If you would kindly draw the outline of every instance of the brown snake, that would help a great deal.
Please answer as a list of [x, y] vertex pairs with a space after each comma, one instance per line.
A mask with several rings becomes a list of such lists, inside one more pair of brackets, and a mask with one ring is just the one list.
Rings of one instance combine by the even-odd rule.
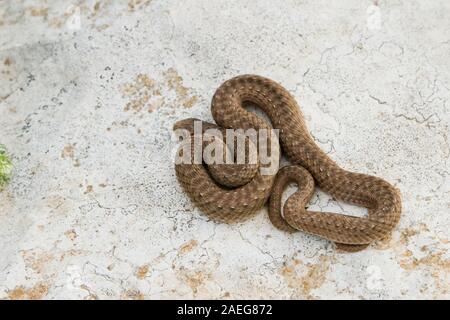
[[[383, 238], [388, 235], [398, 222], [401, 214], [401, 197], [399, 191], [389, 183], [377, 177], [348, 171], [341, 168], [318, 147], [309, 133], [298, 105], [295, 100], [286, 89], [272, 80], [254, 75], [241, 75], [225, 82], [217, 89], [212, 100], [212, 114], [219, 128], [247, 129], [252, 128], [257, 130], [272, 127], [265, 120], [244, 108], [248, 102], [256, 105], [266, 113], [273, 127], [279, 129], [282, 150], [293, 165], [284, 167], [275, 175], [264, 175], [259, 171], [245, 166], [231, 165], [206, 166], [201, 164], [176, 164], [175, 168], [178, 181], [191, 199], [199, 208], [214, 220], [228, 222], [240, 221], [257, 212], [266, 202], [270, 195], [269, 215], [271, 222], [279, 229], [290, 232], [299, 230], [325, 238], [336, 243], [338, 248], [348, 251], [357, 251], [366, 247], [372, 242]], [[366, 217], [360, 217], [324, 212], [307, 211], [305, 207], [313, 194], [315, 183], [323, 190], [339, 200], [366, 207], [369, 211]], [[217, 182], [214, 177], [228, 175], [237, 177], [244, 175], [247, 179], [242, 183], [226, 184]], [[282, 210], [282, 194], [286, 186], [294, 181], [299, 189], [287, 199]], [[193, 135], [193, 118], [176, 122], [174, 129], [186, 129]], [[208, 128], [217, 127], [213, 124], [202, 122]], [[215, 173], [211, 174], [210, 169], [214, 169]]]

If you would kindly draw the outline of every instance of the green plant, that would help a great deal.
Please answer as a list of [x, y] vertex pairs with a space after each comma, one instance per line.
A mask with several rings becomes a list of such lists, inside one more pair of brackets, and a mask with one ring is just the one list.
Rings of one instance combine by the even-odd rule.
[[0, 189], [7, 183], [8, 183], [11, 176], [12, 168], [12, 163], [10, 159], [7, 154], [5, 146], [0, 144]]

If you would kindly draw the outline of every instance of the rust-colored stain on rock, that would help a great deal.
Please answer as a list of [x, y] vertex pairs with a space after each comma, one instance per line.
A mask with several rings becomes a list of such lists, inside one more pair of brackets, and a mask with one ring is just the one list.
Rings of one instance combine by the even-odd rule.
[[63, 149], [63, 151], [61, 153], [61, 158], [65, 159], [68, 158], [74, 159], [74, 154], [75, 144], [67, 144]]
[[190, 96], [190, 89], [184, 86], [182, 77], [180, 76], [174, 68], [169, 68], [164, 74], [166, 81], [168, 87], [176, 92], [178, 102], [182, 104], [186, 108], [190, 108], [197, 102], [198, 98], [195, 96]]
[[321, 255], [316, 263], [303, 265], [301, 261], [297, 259], [292, 260], [285, 264], [281, 270], [281, 273], [285, 280], [288, 286], [296, 291], [303, 297], [310, 299], [315, 298], [311, 295], [311, 291], [314, 289], [320, 288], [325, 281], [332, 262], [333, 258], [329, 256]]
[[157, 110], [163, 106], [174, 108], [181, 106], [185, 108], [192, 108], [198, 100], [197, 96], [193, 94], [191, 89], [183, 85], [183, 80], [174, 68], [170, 68], [163, 73], [163, 81], [157, 81], [145, 74], [138, 74], [134, 80], [129, 83], [123, 84], [120, 88], [123, 97], [129, 99], [124, 108], [126, 112], [131, 111], [137, 114], [144, 110], [150, 113]]
[[67, 230], [64, 234], [66, 237], [72, 241], [73, 241], [77, 238], [77, 234], [74, 229], [69, 229], [71, 230]]
[[8, 298], [12, 300], [38, 300], [43, 298], [47, 295], [49, 287], [46, 283], [40, 282], [30, 288], [27, 288], [23, 286], [17, 286], [12, 290], [8, 292]]
[[194, 239], [192, 239], [184, 244], [179, 248], [179, 252], [180, 254], [184, 254], [189, 252], [193, 250], [194, 248], [198, 246], [198, 242]]
[[48, 14], [48, 8], [44, 7], [32, 7], [30, 8], [29, 9], [30, 15], [34, 17], [42, 17], [47, 18]]
[[22, 252], [22, 256], [26, 266], [27, 267], [31, 268], [35, 273], [40, 274], [44, 273], [49, 263], [53, 261], [54, 259], [54, 255], [48, 252], [40, 250], [25, 250], [23, 251]]
[[64, 147], [61, 153], [61, 158], [64, 159], [71, 159], [73, 160], [73, 164], [75, 167], [79, 167], [80, 165], [79, 159], [75, 158], [75, 149], [76, 143], [70, 144], [72, 143], [70, 143], [65, 146]]
[[[438, 237], [430, 230], [426, 224], [420, 223], [419, 225], [402, 230], [399, 240], [392, 245], [398, 265], [403, 269], [410, 272], [419, 269], [429, 274], [434, 280], [436, 289], [434, 293], [435, 298], [441, 298], [446, 296], [450, 290], [450, 286], [448, 280], [448, 276], [450, 273], [450, 261], [447, 248], [448, 239], [443, 239]], [[418, 248], [410, 243], [414, 243], [411, 239], [418, 236], [428, 238], [434, 242], [429, 245], [424, 245]]]
[[124, 97], [128, 96], [133, 98], [125, 105], [124, 111], [128, 111], [132, 110], [136, 113], [140, 112], [148, 104], [150, 99], [155, 92], [153, 89], [155, 85], [155, 81], [148, 76], [144, 74], [139, 74], [132, 83], [127, 84], [123, 85], [121, 90]]
[[95, 190], [94, 189], [92, 185], [87, 185], [85, 190], [84, 193], [85, 194], [91, 193]]
[[129, 0], [128, 3], [128, 10], [131, 11], [140, 10], [144, 8], [150, 4], [151, 2], [151, 0]]
[[128, 300], [144, 300], [145, 298], [144, 294], [138, 290], [136, 289], [131, 289], [124, 291], [121, 296], [121, 299]]
[[138, 267], [135, 273], [136, 277], [141, 280], [145, 278], [149, 271], [149, 265], [145, 265]]
[[180, 278], [184, 283], [190, 287], [194, 296], [198, 293], [199, 288], [207, 281], [211, 279], [212, 277], [211, 273], [200, 270], [191, 270], [183, 268], [181, 268], [177, 273]]

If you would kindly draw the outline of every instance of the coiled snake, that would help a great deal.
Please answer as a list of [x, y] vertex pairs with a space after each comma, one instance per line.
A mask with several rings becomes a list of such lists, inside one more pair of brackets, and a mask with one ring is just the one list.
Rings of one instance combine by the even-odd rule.
[[[285, 88], [270, 79], [254, 75], [241, 75], [227, 81], [218, 88], [212, 99], [212, 115], [218, 126], [203, 121], [203, 134], [205, 128], [260, 129], [271, 128], [270, 124], [255, 114], [244, 109], [249, 101], [256, 105], [266, 113], [271, 122], [272, 127], [279, 130], [282, 150], [292, 164], [281, 168], [277, 174], [263, 174], [252, 165], [209, 165], [178, 162], [175, 166], [177, 178], [185, 191], [194, 203], [211, 218], [218, 221], [233, 222], [243, 220], [258, 211], [270, 197], [269, 216], [272, 223], [278, 228], [287, 232], [302, 231], [325, 238], [336, 243], [338, 248], [348, 251], [357, 251], [366, 247], [372, 242], [383, 238], [389, 234], [399, 220], [401, 211], [401, 199], [399, 191], [389, 183], [377, 177], [348, 171], [341, 168], [317, 146], [309, 133], [298, 105], [295, 100]], [[325, 212], [306, 211], [305, 207], [313, 194], [315, 184], [334, 198], [368, 208], [367, 216], [361, 217]], [[185, 129], [194, 137], [194, 119], [186, 119], [176, 123], [173, 129]], [[282, 194], [286, 186], [294, 181], [299, 189], [287, 199], [282, 210]], [[228, 183], [223, 181], [228, 174]], [[276, 153], [276, 148], [272, 148], [271, 152]], [[238, 180], [243, 177], [241, 184]], [[195, 148], [191, 148], [192, 155]]]

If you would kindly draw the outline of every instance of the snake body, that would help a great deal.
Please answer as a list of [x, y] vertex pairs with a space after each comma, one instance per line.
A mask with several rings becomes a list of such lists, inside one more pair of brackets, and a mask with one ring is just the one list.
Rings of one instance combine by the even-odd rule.
[[[276, 227], [287, 232], [302, 231], [325, 238], [336, 243], [339, 248], [348, 251], [357, 251], [363, 249], [372, 242], [386, 237], [398, 223], [401, 212], [401, 197], [399, 191], [385, 180], [372, 176], [348, 171], [340, 167], [317, 146], [309, 132], [299, 107], [289, 92], [279, 84], [269, 79], [254, 75], [241, 75], [228, 80], [219, 87], [213, 97], [211, 107], [212, 115], [217, 124], [203, 123], [208, 127], [243, 129], [253, 128], [257, 130], [273, 127], [279, 130], [280, 139], [282, 150], [292, 164], [279, 170], [278, 174], [264, 175], [257, 169], [252, 178], [241, 185], [226, 186], [213, 180], [227, 165], [215, 168], [216, 174], [211, 174], [207, 167], [201, 164], [176, 164], [175, 168], [178, 181], [195, 204], [212, 219], [225, 222], [233, 222], [243, 220], [257, 212], [270, 198], [269, 211], [269, 218]], [[361, 217], [332, 213], [308, 211], [305, 208], [313, 194], [315, 184], [336, 199], [365, 207], [369, 210], [367, 216]], [[254, 104], [264, 111], [270, 120], [271, 125], [260, 117], [244, 108], [248, 102]], [[282, 208], [282, 194], [287, 185], [292, 182], [297, 184], [298, 190], [288, 198]], [[185, 129], [193, 133], [192, 123], [195, 119], [186, 119], [175, 124], [174, 129]], [[237, 177], [244, 172], [251, 171], [244, 165], [239, 167], [231, 165], [227, 173]]]

